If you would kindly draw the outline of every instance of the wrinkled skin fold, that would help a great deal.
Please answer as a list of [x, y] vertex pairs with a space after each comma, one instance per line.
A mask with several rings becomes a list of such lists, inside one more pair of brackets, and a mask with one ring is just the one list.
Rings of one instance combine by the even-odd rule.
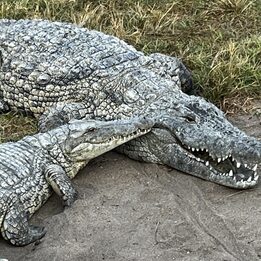
[[37, 20], [0, 20], [0, 108], [25, 111], [39, 118], [39, 129], [44, 132], [63, 124], [73, 119], [87, 118], [104, 120], [125, 119], [135, 116], [148, 116], [156, 119], [156, 127], [148, 135], [132, 141], [118, 149], [132, 158], [149, 162], [164, 164], [189, 174], [223, 185], [235, 188], [249, 188], [255, 186], [258, 180], [257, 165], [260, 161], [261, 149], [260, 142], [239, 130], [227, 121], [223, 113], [212, 104], [202, 98], [185, 94], [193, 89], [190, 73], [179, 59], [159, 54], [152, 54], [147, 56], [115, 37], [78, 27], [70, 24]]

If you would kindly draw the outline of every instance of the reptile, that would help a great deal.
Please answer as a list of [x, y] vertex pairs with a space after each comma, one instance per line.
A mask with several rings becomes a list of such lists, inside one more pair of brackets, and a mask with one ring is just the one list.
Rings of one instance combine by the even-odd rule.
[[173, 168], [209, 181], [234, 188], [250, 188], [256, 185], [258, 181], [257, 167], [261, 157], [261, 142], [254, 138], [248, 136], [230, 123], [226, 118], [223, 112], [202, 97], [190, 94], [194, 87], [192, 81], [191, 73], [179, 59], [158, 53], [146, 55], [116, 37], [68, 23], [54, 22], [43, 20], [12, 20], [2, 19], [0, 24], [0, 105], [2, 112], [10, 110], [19, 110], [34, 115], [39, 121], [39, 130], [43, 132], [63, 124], [73, 119], [85, 118], [106, 120], [123, 119], [142, 115], [155, 118], [160, 127], [154, 127], [150, 133], [129, 142], [119, 147], [119, 151], [136, 160], [167, 165]]
[[135, 119], [111, 121], [85, 120], [72, 120], [68, 123], [44, 133], [39, 133], [32, 136], [27, 136], [17, 142], [11, 142], [0, 144], [0, 223], [1, 233], [4, 239], [8, 240], [13, 245], [21, 246], [29, 244], [42, 238], [46, 232], [46, 228], [30, 225], [28, 224], [29, 219], [46, 201], [54, 190], [60, 196], [65, 206], [70, 206], [77, 199], [77, 192], [70, 180], [92, 159], [132, 139], [145, 134], [149, 132], [153, 124], [153, 120], [134, 118]]

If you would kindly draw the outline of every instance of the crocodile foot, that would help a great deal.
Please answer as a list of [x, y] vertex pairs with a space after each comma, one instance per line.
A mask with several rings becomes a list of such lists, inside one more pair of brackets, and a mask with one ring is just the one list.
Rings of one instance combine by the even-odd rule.
[[47, 181], [56, 193], [56, 194], [60, 196], [63, 201], [63, 205], [68, 207], [72, 205], [73, 203], [77, 198], [78, 193], [77, 192], [68, 176], [66, 174], [64, 170], [61, 166], [53, 164], [50, 164], [45, 170], [45, 176]]
[[25, 210], [23, 205], [19, 203], [17, 203], [14, 207], [9, 210], [6, 214], [2, 224], [1, 231], [3, 238], [10, 242], [12, 244], [18, 246], [22, 246], [27, 245], [41, 239], [46, 233], [46, 229], [44, 227], [40, 227], [31, 225], [29, 225], [28, 221], [29, 217], [28, 212]]

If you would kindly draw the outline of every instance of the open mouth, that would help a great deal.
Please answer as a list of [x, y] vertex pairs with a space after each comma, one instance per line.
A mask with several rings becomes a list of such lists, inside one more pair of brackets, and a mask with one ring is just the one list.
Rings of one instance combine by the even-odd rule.
[[213, 178], [219, 183], [225, 183], [233, 187], [240, 188], [244, 188], [251, 187], [257, 184], [258, 179], [257, 168], [257, 164], [242, 163], [236, 160], [232, 155], [228, 155], [224, 157], [220, 158], [216, 157], [209, 153], [208, 149], [202, 148], [195, 148], [187, 146], [186, 150], [195, 157], [192, 158], [200, 163], [201, 163], [208, 167], [211, 173], [214, 173], [215, 177]]

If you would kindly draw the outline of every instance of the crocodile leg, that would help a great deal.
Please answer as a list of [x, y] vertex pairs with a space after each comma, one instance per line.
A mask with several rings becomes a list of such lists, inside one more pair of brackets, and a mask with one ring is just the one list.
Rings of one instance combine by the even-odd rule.
[[164, 77], [170, 78], [172, 80], [176, 82], [177, 82], [177, 77], [180, 81], [179, 85], [181, 85], [181, 90], [186, 93], [193, 93], [195, 87], [193, 85], [191, 73], [179, 59], [175, 57], [173, 57], [158, 53], [154, 53], [148, 56], [152, 58], [144, 65], [156, 73]]
[[8, 240], [11, 244], [19, 246], [23, 246], [31, 243], [41, 239], [46, 233], [46, 231], [44, 227], [38, 227], [30, 225], [29, 226], [28, 219], [28, 215], [26, 212], [19, 203], [18, 203], [9, 210], [6, 215], [2, 225], [1, 232], [4, 239]]
[[82, 103], [68, 103], [64, 104], [58, 103], [56, 106], [51, 108], [44, 113], [40, 116], [39, 121], [38, 127], [40, 132], [45, 132], [49, 130], [60, 126], [67, 123], [72, 119], [81, 119], [86, 117], [91, 113], [91, 109], [89, 107]]
[[65, 206], [71, 206], [73, 202], [77, 199], [77, 192], [73, 186], [70, 179], [69, 178], [66, 174], [62, 167], [58, 165], [53, 164], [48, 166], [45, 170], [45, 176], [47, 181], [51, 186], [56, 193], [61, 197]]

